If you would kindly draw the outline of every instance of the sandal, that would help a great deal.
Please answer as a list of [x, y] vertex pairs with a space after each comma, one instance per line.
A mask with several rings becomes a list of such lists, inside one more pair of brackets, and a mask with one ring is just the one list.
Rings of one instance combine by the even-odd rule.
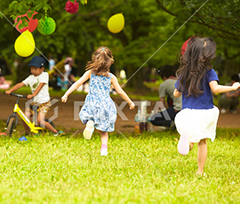
[[90, 119], [87, 123], [85, 128], [83, 132], [83, 135], [85, 139], [90, 140], [92, 135], [94, 131], [94, 122], [91, 120]]

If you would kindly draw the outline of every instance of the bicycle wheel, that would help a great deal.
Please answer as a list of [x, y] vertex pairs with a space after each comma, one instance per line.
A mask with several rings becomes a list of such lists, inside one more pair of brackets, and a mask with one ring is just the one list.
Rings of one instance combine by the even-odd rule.
[[11, 136], [13, 130], [16, 123], [16, 118], [15, 117], [11, 117], [8, 123], [7, 130], [7, 135], [10, 136]]

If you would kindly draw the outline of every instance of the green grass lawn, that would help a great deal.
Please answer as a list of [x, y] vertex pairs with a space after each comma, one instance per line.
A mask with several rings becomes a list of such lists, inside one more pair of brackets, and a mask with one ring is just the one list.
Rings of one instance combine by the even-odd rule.
[[[208, 156], [205, 169], [208, 177], [199, 177], [195, 175], [197, 168], [197, 145], [188, 156], [183, 157], [177, 153], [177, 142], [178, 134], [173, 131], [146, 133], [139, 135], [123, 135], [115, 133], [110, 134], [109, 147], [109, 153], [107, 157], [100, 157], [100, 138], [98, 134], [94, 134], [92, 139], [88, 141], [82, 138], [81, 130], [74, 135], [70, 134], [59, 137], [54, 137], [47, 133], [40, 136], [27, 137], [28, 141], [24, 142], [18, 142], [19, 135], [17, 131], [12, 138], [1, 136], [0, 143], [0, 159], [1, 163], [0, 174], [0, 203], [101, 203], [106, 203], [110, 204], [121, 203], [214, 203], [240, 203], [240, 162], [239, 158], [240, 152], [240, 129], [218, 129], [216, 141], [208, 143]], [[4, 131], [4, 123], [0, 121], [0, 132]]]

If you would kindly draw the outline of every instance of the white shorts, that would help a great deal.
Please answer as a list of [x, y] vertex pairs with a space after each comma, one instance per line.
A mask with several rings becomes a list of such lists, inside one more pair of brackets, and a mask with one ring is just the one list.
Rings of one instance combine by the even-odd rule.
[[213, 141], [214, 141], [216, 133], [216, 128], [219, 114], [219, 110], [218, 108], [214, 106], [214, 108], [210, 109], [184, 109], [182, 110], [176, 115], [175, 120], [176, 128], [180, 135], [184, 134], [188, 134], [190, 138], [190, 142], [197, 143], [202, 139], [209, 138]]

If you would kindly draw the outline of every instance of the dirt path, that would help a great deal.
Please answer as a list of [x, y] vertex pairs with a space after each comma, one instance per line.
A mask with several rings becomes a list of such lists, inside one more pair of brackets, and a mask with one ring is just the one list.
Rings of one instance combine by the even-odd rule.
[[[80, 94], [75, 94], [70, 96], [69, 100], [65, 105], [60, 101], [60, 97], [53, 97], [58, 100], [59, 100], [51, 109], [48, 115], [50, 118], [54, 113], [54, 109], [58, 110], [58, 117], [54, 120], [54, 124], [60, 129], [64, 129], [64, 131], [71, 132], [75, 131], [79, 129], [81, 130], [85, 127], [78, 118], [78, 114], [82, 105], [84, 101], [85, 96]], [[118, 130], [122, 132], [134, 132], [135, 121], [134, 120], [135, 114], [137, 113], [137, 109], [133, 110], [134, 111], [129, 110], [127, 104], [120, 115], [119, 113], [117, 119], [115, 126], [115, 130]], [[6, 122], [8, 116], [12, 114], [13, 107], [17, 97], [6, 96], [1, 93], [0, 96], [0, 120]], [[220, 114], [218, 123], [218, 127], [236, 128], [240, 128], [240, 109], [237, 114], [229, 114], [231, 113], [224, 114]], [[114, 97], [113, 101], [114, 100], [120, 108], [122, 101], [121, 97]], [[21, 99], [19, 104], [23, 111], [24, 109], [24, 104], [26, 101], [26, 99]], [[156, 102], [152, 102], [148, 109], [149, 114], [154, 107]], [[126, 119], [120, 117], [126, 116]], [[121, 111], [117, 112], [120, 113]]]

